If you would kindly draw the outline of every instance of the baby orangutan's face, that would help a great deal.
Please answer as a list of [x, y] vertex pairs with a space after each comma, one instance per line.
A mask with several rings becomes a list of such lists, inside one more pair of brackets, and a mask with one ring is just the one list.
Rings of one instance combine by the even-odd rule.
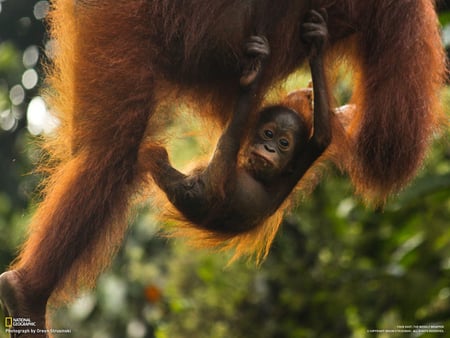
[[262, 181], [267, 181], [287, 171], [292, 160], [299, 141], [302, 140], [300, 136], [304, 128], [304, 124], [295, 112], [284, 107], [281, 106], [277, 107], [271, 107], [263, 111], [257, 124], [255, 132], [251, 138], [249, 145], [245, 152], [246, 160], [246, 168], [253, 176]]

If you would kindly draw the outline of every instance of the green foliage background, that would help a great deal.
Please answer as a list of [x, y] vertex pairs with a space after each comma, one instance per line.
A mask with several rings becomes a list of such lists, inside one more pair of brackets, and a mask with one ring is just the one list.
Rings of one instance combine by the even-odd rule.
[[[143, 208], [131, 227], [122, 249], [109, 270], [100, 277], [97, 289], [86, 292], [73, 303], [55, 312], [52, 328], [71, 328], [73, 337], [116, 338], [228, 337], [283, 338], [324, 337], [450, 337], [450, 151], [448, 133], [437, 139], [423, 169], [415, 181], [397, 196], [393, 196], [383, 210], [368, 209], [353, 194], [347, 178], [331, 169], [311, 196], [301, 201], [299, 207], [286, 218], [266, 261], [257, 268], [253, 262], [240, 261], [228, 267], [228, 254], [192, 250], [179, 241], [163, 239], [157, 236], [158, 224], [153, 217], [151, 207]], [[0, 270], [5, 270], [16, 254], [17, 247], [24, 237], [33, 206], [30, 202], [35, 195], [39, 178], [31, 174], [37, 151], [26, 129], [25, 113], [29, 102], [38, 92], [38, 87], [26, 90], [24, 100], [18, 104], [12, 104], [10, 89], [21, 82], [22, 75], [27, 69], [22, 60], [23, 52], [33, 44], [43, 51], [47, 42], [41, 20], [35, 17], [36, 7], [45, 5], [46, 1], [26, 0], [8, 0], [0, 3], [0, 124], [4, 122], [7, 115], [15, 118], [14, 126], [0, 132]], [[446, 333], [398, 334], [370, 331], [396, 329], [409, 325], [442, 325]], [[186, 137], [183, 149], [174, 154], [181, 162], [188, 160], [198, 147], [196, 138]], [[445, 12], [445, 2], [442, 7], [443, 42], [450, 44], [450, 12]], [[348, 97], [347, 81], [341, 81], [337, 90], [340, 96]], [[450, 102], [450, 88], [442, 96], [447, 110]]]

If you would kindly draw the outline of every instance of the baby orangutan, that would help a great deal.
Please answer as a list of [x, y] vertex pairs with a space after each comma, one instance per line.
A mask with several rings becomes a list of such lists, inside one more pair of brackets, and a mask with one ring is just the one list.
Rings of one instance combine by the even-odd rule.
[[244, 159], [242, 165], [238, 160], [242, 140], [246, 133], [249, 116], [254, 106], [256, 87], [264, 66], [264, 60], [269, 54], [268, 42], [264, 37], [254, 36], [247, 41], [244, 52], [249, 58], [244, 64], [242, 76], [240, 80], [240, 91], [232, 118], [219, 140], [214, 155], [207, 167], [191, 175], [187, 176], [172, 167], [165, 148], [155, 146], [152, 150], [159, 154], [154, 154], [151, 172], [155, 182], [165, 193], [168, 199], [187, 220], [206, 230], [232, 235], [241, 233], [251, 230], [276, 211], [287, 197], [305, 173], [322, 154], [331, 142], [331, 127], [327, 88], [323, 64], [323, 54], [327, 38], [326, 13], [312, 11], [309, 19], [303, 25], [303, 38], [310, 48], [310, 64], [314, 93], [313, 130], [312, 134], [307, 123], [297, 112], [280, 105], [271, 106], [262, 110], [259, 114], [255, 129], [249, 134], [248, 144], [242, 152]]

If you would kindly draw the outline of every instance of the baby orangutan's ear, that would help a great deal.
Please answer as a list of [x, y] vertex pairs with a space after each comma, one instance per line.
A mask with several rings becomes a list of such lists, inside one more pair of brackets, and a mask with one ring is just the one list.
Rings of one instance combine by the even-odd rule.
[[313, 92], [312, 88], [308, 87], [303, 89], [297, 90], [290, 93], [283, 99], [282, 104], [297, 112], [303, 117], [309, 127], [311, 127], [312, 123], [313, 107]]

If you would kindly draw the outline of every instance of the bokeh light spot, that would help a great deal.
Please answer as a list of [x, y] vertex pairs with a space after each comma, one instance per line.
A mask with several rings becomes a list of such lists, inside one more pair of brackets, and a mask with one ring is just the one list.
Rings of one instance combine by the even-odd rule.
[[35, 66], [37, 64], [39, 57], [39, 50], [37, 46], [33, 45], [25, 49], [24, 53], [23, 54], [23, 63], [26, 68], [30, 68]]
[[22, 104], [25, 98], [25, 92], [24, 88], [20, 85], [16, 85], [12, 87], [9, 94], [10, 98], [12, 104], [17, 106], [18, 105]]
[[41, 97], [37, 96], [31, 100], [28, 107], [27, 114], [28, 129], [30, 133], [34, 135], [38, 135], [42, 133], [47, 134], [51, 133], [58, 125], [59, 123], [58, 119], [52, 115], [47, 109], [46, 105], [44, 101]]
[[0, 113], [0, 126], [2, 130], [8, 131], [12, 130], [16, 127], [17, 123], [17, 121], [14, 116], [10, 109], [9, 109], [1, 112]]
[[40, 1], [35, 4], [33, 13], [36, 19], [40, 20], [45, 18], [47, 15], [49, 11], [50, 6], [48, 1]]
[[29, 69], [23, 73], [22, 78], [22, 82], [23, 86], [27, 89], [31, 89], [35, 87], [37, 85], [38, 81], [38, 75], [35, 69]]

